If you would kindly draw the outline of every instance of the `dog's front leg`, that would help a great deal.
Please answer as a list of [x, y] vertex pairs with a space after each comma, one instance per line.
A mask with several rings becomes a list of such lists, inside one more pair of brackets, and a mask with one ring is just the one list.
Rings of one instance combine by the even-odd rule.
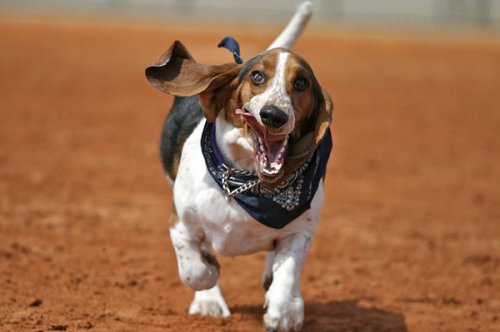
[[214, 256], [205, 250], [202, 250], [202, 240], [199, 235], [193, 235], [187, 227], [181, 221], [170, 229], [171, 240], [176, 254], [178, 267], [179, 277], [184, 284], [195, 290], [206, 290], [216, 286], [219, 276], [219, 266]]
[[266, 294], [266, 304], [267, 310], [264, 316], [264, 324], [267, 331], [301, 331], [304, 319], [304, 302], [300, 290], [300, 276], [302, 267], [310, 247], [312, 236], [308, 233], [297, 233], [280, 240], [277, 243], [272, 268], [272, 282]]
[[207, 246], [202, 241], [198, 233], [190, 231], [182, 222], [178, 222], [175, 226], [170, 229], [171, 238], [177, 258], [179, 276], [183, 283], [195, 290], [194, 298], [189, 308], [189, 314], [200, 314], [204, 316], [225, 317], [229, 316], [230, 312], [220, 290], [218, 283], [219, 273], [219, 264]]

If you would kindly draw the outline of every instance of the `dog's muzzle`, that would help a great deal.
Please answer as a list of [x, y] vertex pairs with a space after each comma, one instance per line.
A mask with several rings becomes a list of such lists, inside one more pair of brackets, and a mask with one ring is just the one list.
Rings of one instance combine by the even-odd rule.
[[266, 126], [273, 129], [278, 129], [282, 127], [287, 123], [289, 118], [287, 114], [283, 111], [277, 107], [272, 105], [267, 105], [262, 107], [259, 113], [262, 123]]

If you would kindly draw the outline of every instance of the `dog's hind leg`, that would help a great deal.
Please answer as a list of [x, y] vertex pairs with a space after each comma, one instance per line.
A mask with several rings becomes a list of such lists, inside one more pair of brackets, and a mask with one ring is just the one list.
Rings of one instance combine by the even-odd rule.
[[203, 316], [222, 317], [229, 317], [230, 313], [229, 309], [223, 297], [218, 284], [215, 285], [215, 286], [207, 290], [195, 291], [194, 298], [189, 308], [189, 314], [199, 314]]

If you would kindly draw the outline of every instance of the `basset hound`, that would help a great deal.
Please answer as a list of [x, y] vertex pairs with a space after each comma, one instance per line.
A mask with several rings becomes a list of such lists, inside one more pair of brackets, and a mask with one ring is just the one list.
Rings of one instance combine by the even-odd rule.
[[332, 144], [329, 128], [333, 109], [331, 98], [320, 86], [309, 64], [301, 57], [290, 50], [306, 24], [312, 12], [311, 2], [305, 2], [298, 9], [285, 29], [265, 52], [258, 54], [242, 64], [232, 63], [209, 65], [196, 62], [183, 44], [176, 40], [158, 62], [146, 69], [146, 77], [153, 86], [164, 92], [175, 96], [174, 104], [165, 121], [160, 147], [164, 169], [173, 188], [174, 207], [171, 218], [170, 236], [177, 258], [179, 276], [183, 283], [196, 291], [188, 313], [224, 317], [231, 315], [218, 285], [220, 268], [214, 255], [235, 256], [267, 251], [263, 280], [266, 312], [263, 319], [267, 331], [298, 331], [302, 329], [304, 318], [304, 303], [300, 290], [301, 269], [308, 252], [324, 198], [322, 184]]

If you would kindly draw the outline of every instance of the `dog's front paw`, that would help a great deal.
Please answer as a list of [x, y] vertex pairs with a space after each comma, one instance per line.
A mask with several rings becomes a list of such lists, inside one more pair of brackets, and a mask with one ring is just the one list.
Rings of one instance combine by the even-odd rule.
[[189, 308], [189, 314], [193, 315], [195, 314], [199, 314], [203, 316], [218, 317], [230, 317], [230, 312], [227, 305], [224, 300], [217, 285], [209, 290], [196, 291], [194, 298]]
[[302, 330], [304, 319], [304, 303], [301, 296], [284, 298], [274, 297], [270, 294], [266, 294], [267, 301], [266, 302], [267, 310], [263, 319], [264, 326], [266, 331], [292, 331], [296, 332]]

